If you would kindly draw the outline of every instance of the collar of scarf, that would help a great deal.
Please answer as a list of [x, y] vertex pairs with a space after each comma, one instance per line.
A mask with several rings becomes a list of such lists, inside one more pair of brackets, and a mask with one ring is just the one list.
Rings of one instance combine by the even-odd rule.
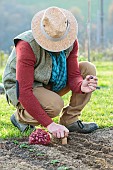
[[67, 80], [67, 70], [66, 59], [65, 52], [63, 51], [61, 51], [59, 55], [60, 56], [55, 56], [54, 53], [49, 52], [50, 55], [52, 59], [52, 71], [50, 81], [52, 84], [52, 90], [56, 92], [60, 91], [60, 90], [66, 86]]

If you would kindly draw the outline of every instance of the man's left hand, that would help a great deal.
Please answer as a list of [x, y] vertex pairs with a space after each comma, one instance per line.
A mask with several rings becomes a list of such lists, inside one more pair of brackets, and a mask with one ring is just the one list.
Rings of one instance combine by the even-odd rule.
[[85, 79], [83, 81], [81, 87], [81, 91], [85, 93], [87, 93], [92, 92], [96, 90], [98, 80], [96, 76], [91, 75], [87, 75]]

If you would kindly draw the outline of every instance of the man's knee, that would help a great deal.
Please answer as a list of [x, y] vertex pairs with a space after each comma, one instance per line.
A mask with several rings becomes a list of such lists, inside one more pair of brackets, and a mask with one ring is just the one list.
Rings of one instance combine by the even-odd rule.
[[64, 102], [60, 96], [56, 99], [57, 100], [52, 101], [50, 105], [50, 111], [51, 109], [50, 113], [49, 113], [51, 118], [58, 116], [64, 106]]
[[79, 65], [81, 73], [82, 76], [85, 77], [88, 75], [92, 75], [96, 76], [96, 68], [94, 64], [90, 62], [86, 61], [82, 62], [80, 62]]

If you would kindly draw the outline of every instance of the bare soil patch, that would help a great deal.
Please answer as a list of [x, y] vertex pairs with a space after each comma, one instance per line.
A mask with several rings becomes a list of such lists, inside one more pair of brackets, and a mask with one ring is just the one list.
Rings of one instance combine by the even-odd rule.
[[61, 145], [61, 140], [56, 139], [52, 139], [52, 143], [48, 146], [36, 145], [29, 145], [28, 142], [28, 138], [19, 139], [13, 140], [15, 139], [7, 140], [0, 140], [0, 170], [113, 170], [113, 127], [109, 128], [103, 129], [99, 129], [93, 133], [89, 134], [81, 134], [73, 132], [70, 135], [68, 139], [68, 144], [66, 145]]

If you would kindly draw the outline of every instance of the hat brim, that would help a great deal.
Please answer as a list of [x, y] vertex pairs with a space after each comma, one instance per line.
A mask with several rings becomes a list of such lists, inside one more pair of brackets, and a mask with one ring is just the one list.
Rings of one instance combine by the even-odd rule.
[[42, 33], [41, 26], [41, 21], [44, 14], [45, 10], [41, 11], [36, 14], [35, 15], [32, 20], [31, 24], [31, 28], [33, 36], [37, 43], [43, 48], [48, 51], [55, 52], [57, 52], [68, 49], [74, 42], [76, 40], [78, 31], [78, 25], [76, 20], [72, 13], [70, 11], [63, 9], [61, 9], [65, 14], [70, 24], [69, 32], [68, 32], [67, 36], [63, 39], [59, 41], [54, 41], [47, 39], [47, 37]]

